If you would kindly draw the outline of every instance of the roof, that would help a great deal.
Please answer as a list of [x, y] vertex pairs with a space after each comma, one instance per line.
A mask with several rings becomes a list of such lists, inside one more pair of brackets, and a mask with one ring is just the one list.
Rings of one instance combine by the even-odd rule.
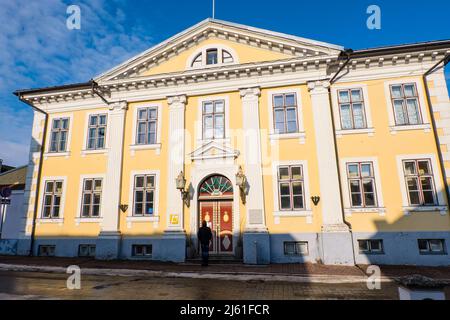
[[[8, 171], [4, 173], [0, 174], [0, 186], [13, 186], [18, 187], [25, 186], [27, 170], [27, 166], [24, 166]], [[15, 189], [17, 188], [12, 188]]]

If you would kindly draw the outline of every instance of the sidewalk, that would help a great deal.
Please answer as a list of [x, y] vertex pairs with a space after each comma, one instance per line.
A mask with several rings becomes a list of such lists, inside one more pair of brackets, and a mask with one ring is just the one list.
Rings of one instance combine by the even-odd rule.
[[[0, 256], [0, 271], [48, 272], [53, 273], [66, 273], [67, 266], [76, 265], [82, 269], [82, 273], [88, 275], [123, 276], [139, 276], [197, 278], [205, 278], [229, 280], [256, 281], [274, 281], [332, 283], [349, 283], [366, 282], [368, 276], [365, 272], [367, 266], [328, 266], [317, 264], [275, 264], [264, 266], [255, 266], [233, 263], [222, 263], [212, 262], [209, 267], [203, 267], [195, 263], [169, 263], [150, 261], [100, 261], [92, 259], [67, 258], [24, 257], [10, 256]], [[450, 267], [425, 267], [403, 266], [380, 266], [382, 274], [381, 282], [397, 281], [403, 277], [414, 275], [420, 275], [448, 284], [450, 283]]]

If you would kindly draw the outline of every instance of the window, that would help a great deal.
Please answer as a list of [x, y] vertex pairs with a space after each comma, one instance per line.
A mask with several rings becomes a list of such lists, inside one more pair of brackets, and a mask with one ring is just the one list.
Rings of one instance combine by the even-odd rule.
[[217, 64], [218, 62], [218, 50], [216, 49], [210, 49], [206, 51], [206, 64], [209, 65]]
[[232, 56], [228, 51], [224, 50], [222, 50], [222, 62], [225, 63], [233, 63], [234, 61], [233, 57]]
[[48, 150], [52, 153], [56, 153], [63, 152], [67, 151], [67, 145], [69, 126], [69, 118], [59, 118], [53, 120], [51, 131], [50, 150]]
[[419, 252], [422, 254], [445, 254], [445, 240], [441, 239], [419, 239], [418, 242]]
[[293, 256], [308, 255], [309, 253], [308, 246], [308, 242], [284, 242], [284, 254]]
[[278, 169], [278, 179], [279, 201], [280, 210], [285, 211], [291, 211], [304, 209], [305, 205], [304, 200], [304, 189], [303, 166], [280, 166]]
[[375, 182], [373, 166], [373, 162], [363, 162], [359, 163], [351, 163], [347, 164], [347, 174], [350, 193], [351, 207], [376, 207], [377, 205]]
[[420, 160], [403, 160], [403, 166], [408, 195], [409, 205], [413, 206], [428, 205], [434, 205], [437, 203], [434, 180], [430, 159], [424, 159]]
[[148, 257], [152, 255], [152, 245], [133, 245], [132, 248], [132, 256], [135, 257]]
[[419, 101], [418, 96], [417, 89], [415, 84], [401, 84], [399, 85], [391, 85], [390, 87], [392, 104], [394, 109], [395, 121], [396, 125], [414, 125], [421, 124], [422, 120], [419, 108]]
[[384, 252], [383, 245], [383, 240], [375, 239], [373, 240], [358, 240], [359, 250], [360, 253], [373, 254], [380, 254]]
[[278, 94], [273, 96], [274, 118], [274, 128], [276, 133], [284, 134], [285, 133], [294, 133], [298, 132], [297, 113], [297, 98], [295, 93], [290, 93], [288, 94]]
[[202, 117], [203, 129], [203, 139], [221, 139], [225, 137], [225, 104], [224, 100], [218, 100], [216, 101], [209, 101], [203, 102], [203, 113]]
[[87, 150], [99, 150], [105, 148], [105, 141], [107, 122], [107, 114], [102, 114], [100, 115], [91, 115], [89, 118], [88, 137], [88, 141]]
[[364, 103], [363, 94], [361, 89], [352, 89], [348, 90], [338, 90], [338, 97], [339, 109], [341, 121], [341, 128], [345, 130], [346, 129], [361, 129], [367, 127], [366, 122], [364, 110]]
[[82, 207], [81, 216], [84, 218], [96, 218], [100, 216], [100, 211], [102, 188], [102, 178], [98, 179], [85, 179], [83, 183]]
[[85, 245], [81, 244], [80, 246], [79, 244], [79, 249], [78, 256], [81, 257], [95, 257], [96, 249], [96, 245]]
[[134, 201], [133, 216], [149, 216], [153, 215], [154, 211], [154, 207], [155, 183], [155, 175], [135, 175], [134, 194]]
[[55, 251], [56, 247], [53, 245], [40, 245], [38, 249], [38, 255], [42, 257], [54, 257], [55, 255]]
[[137, 137], [136, 145], [147, 145], [156, 144], [157, 140], [157, 127], [158, 109], [155, 107], [148, 108], [144, 108], [138, 109]]
[[44, 200], [43, 207], [42, 218], [46, 219], [50, 219], [59, 218], [60, 214], [60, 210], [61, 202], [62, 195], [63, 181], [48, 181], [45, 183], [44, 196]]
[[202, 64], [202, 54], [198, 54], [193, 61], [191, 65], [193, 67], [200, 67]]

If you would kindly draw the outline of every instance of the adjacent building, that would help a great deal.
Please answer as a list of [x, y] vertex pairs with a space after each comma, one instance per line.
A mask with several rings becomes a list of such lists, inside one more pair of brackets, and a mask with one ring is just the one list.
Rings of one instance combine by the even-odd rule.
[[208, 18], [86, 83], [47, 88], [17, 91], [16, 95], [35, 110], [25, 198], [26, 225], [21, 236], [21, 254], [68, 256], [94, 256], [100, 259], [149, 259], [180, 262], [199, 256], [197, 230], [203, 220], [214, 230], [211, 253], [219, 259], [235, 259], [252, 264], [313, 262], [329, 264], [353, 264], [357, 263], [449, 265], [450, 229], [448, 178], [450, 169], [450, 106], [443, 68], [449, 58], [450, 40], [352, 51], [341, 46]]

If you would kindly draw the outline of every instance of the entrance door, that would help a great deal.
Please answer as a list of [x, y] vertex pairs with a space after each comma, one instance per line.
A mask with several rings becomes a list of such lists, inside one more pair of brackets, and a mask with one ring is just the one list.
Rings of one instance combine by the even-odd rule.
[[213, 238], [210, 247], [210, 254], [217, 255], [232, 255], [234, 252], [233, 245], [233, 188], [230, 180], [223, 176], [216, 175], [208, 178], [202, 183], [199, 189], [199, 226], [205, 220], [211, 229], [213, 234]]
[[213, 238], [210, 247], [210, 254], [221, 255], [233, 254], [233, 201], [220, 200], [218, 201], [200, 201], [200, 222], [206, 221], [213, 234]]

